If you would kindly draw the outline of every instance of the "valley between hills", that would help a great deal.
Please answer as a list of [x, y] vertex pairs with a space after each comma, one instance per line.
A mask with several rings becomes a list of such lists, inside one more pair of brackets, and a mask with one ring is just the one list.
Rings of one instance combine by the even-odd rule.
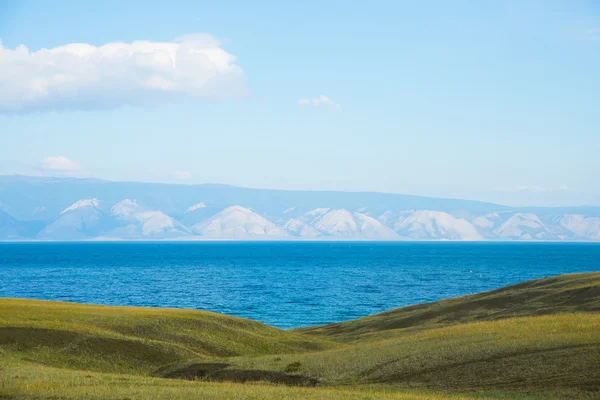
[[106, 306], [19, 299], [0, 299], [0, 399], [198, 399], [456, 399], [600, 399], [600, 273], [565, 275], [525, 282], [493, 291], [401, 308], [347, 322], [289, 330], [281, 330], [255, 321], [196, 310]]

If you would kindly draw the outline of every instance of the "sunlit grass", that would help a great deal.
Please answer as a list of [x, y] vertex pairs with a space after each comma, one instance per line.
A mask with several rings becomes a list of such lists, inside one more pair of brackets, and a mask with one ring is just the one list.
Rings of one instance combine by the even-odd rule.
[[420, 390], [400, 391], [384, 387], [368, 388], [307, 388], [270, 385], [258, 383], [248, 384], [221, 383], [175, 380], [138, 376], [67, 370], [58, 369], [5, 359], [0, 362], [0, 396], [10, 399], [158, 399], [212, 399], [216, 400], [235, 399], [277, 400], [281, 399], [358, 400], [394, 399], [399, 400], [439, 400], [496, 399], [537, 399], [538, 397], [521, 394], [515, 395], [474, 394], [470, 395], [460, 394], [444, 394]]
[[570, 388], [597, 389], [600, 376], [600, 314], [570, 314], [562, 315], [517, 318], [460, 325], [414, 333], [397, 338], [359, 344], [344, 348], [314, 353], [249, 358], [239, 357], [231, 360], [241, 367], [283, 371], [292, 362], [299, 363], [301, 373], [317, 377], [330, 384], [382, 383], [406, 387], [422, 387], [453, 390], [492, 389], [536, 390], [542, 391], [548, 388]]
[[99, 306], [69, 303], [13, 299], [0, 299], [0, 343], [7, 348], [26, 354], [31, 358], [49, 365], [113, 372], [148, 373], [167, 363], [194, 357], [204, 357], [290, 353], [331, 348], [339, 345], [327, 340], [281, 330], [253, 321], [207, 312], [190, 310]]

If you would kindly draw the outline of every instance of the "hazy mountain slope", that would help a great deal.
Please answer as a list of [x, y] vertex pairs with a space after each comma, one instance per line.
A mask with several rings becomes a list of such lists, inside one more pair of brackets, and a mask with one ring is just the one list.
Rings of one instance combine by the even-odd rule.
[[539, 240], [547, 240], [555, 238], [550, 230], [540, 219], [536, 214], [528, 213], [518, 213], [513, 215], [505, 222], [493, 231], [494, 234], [500, 238], [513, 239], [530, 240], [534, 239]]
[[[352, 210], [368, 207], [373, 215], [378, 215], [388, 210], [419, 209], [434, 209], [448, 212], [467, 209], [475, 213], [482, 213], [495, 211], [506, 208], [496, 204], [465, 200], [441, 199], [408, 195], [362, 192], [294, 191], [240, 188], [224, 185], [183, 185], [131, 182], [115, 182], [87, 179], [29, 177], [18, 176], [0, 176], [0, 200], [3, 204], [3, 209], [18, 220], [41, 219], [51, 219], [61, 211], [78, 200], [88, 198], [96, 198], [107, 204], [115, 204], [125, 198], [134, 199], [152, 209], [160, 210], [169, 215], [182, 215], [190, 206], [201, 202], [220, 209], [240, 204], [262, 215], [281, 215], [286, 210], [295, 207], [299, 216], [308, 210], [324, 207]], [[42, 206], [45, 208], [32, 216], [33, 210]], [[289, 214], [288, 219], [297, 216]]]
[[37, 235], [37, 239], [52, 240], [76, 240], [91, 239], [101, 235], [110, 223], [110, 219], [100, 207], [99, 201], [96, 198], [79, 200], [63, 210], [60, 214], [40, 231]]
[[194, 204], [187, 208], [179, 220], [183, 224], [188, 227], [191, 227], [197, 224], [205, 221], [209, 218], [215, 215], [223, 209], [206, 205], [204, 202], [200, 202]]
[[6, 213], [0, 210], [0, 238], [5, 239], [13, 239], [20, 238], [21, 234], [20, 223], [15, 219]]
[[12, 240], [25, 239], [34, 236], [43, 226], [40, 221], [19, 221], [11, 216], [7, 213], [1, 210], [0, 211], [0, 240]]
[[348, 211], [344, 209], [337, 209], [330, 211], [319, 218], [312, 224], [316, 229], [328, 235], [337, 236], [353, 236], [359, 231], [357, 222], [355, 220], [353, 215]]
[[301, 220], [309, 224], [313, 224], [316, 222], [325, 215], [331, 211], [331, 209], [326, 207], [319, 207], [321, 208], [316, 208], [309, 211], [304, 214], [300, 217]]
[[329, 209], [318, 209], [307, 214], [304, 219], [312, 219], [311, 226], [325, 236], [367, 239], [398, 239], [399, 237], [396, 233], [373, 218], [356, 212], [351, 212], [344, 209], [336, 209], [329, 211], [325, 211]]
[[440, 211], [424, 210], [418, 210], [403, 218], [393, 225], [396, 232], [401, 235], [415, 239], [440, 239], [463, 240], [482, 240], [483, 237], [472, 224], [463, 219], [453, 217], [452, 215]]
[[560, 225], [574, 233], [580, 237], [600, 240], [600, 218], [596, 217], [586, 217], [582, 215], [566, 215], [560, 219]]
[[473, 220], [472, 223], [477, 229], [488, 230], [492, 230], [502, 223], [501, 215], [497, 212], [489, 213], [478, 217]]
[[489, 239], [499, 239], [498, 235], [493, 231], [497, 229], [511, 217], [516, 213], [509, 211], [502, 211], [498, 212], [489, 213], [475, 217], [470, 222], [484, 238]]
[[247, 208], [239, 206], [231, 206], [213, 216], [206, 221], [192, 226], [191, 229], [196, 234], [210, 238], [222, 238], [231, 239], [252, 238], [283, 237], [287, 236], [287, 232], [282, 228], [277, 226], [260, 215]]
[[111, 207], [111, 215], [117, 222], [119, 226], [114, 229], [106, 235], [108, 238], [115, 237], [126, 239], [151, 238], [155, 239], [174, 238], [178, 238], [187, 236], [191, 234], [190, 230], [182, 224], [163, 212], [149, 209], [138, 204], [136, 200], [125, 199]]
[[300, 237], [317, 237], [323, 235], [318, 230], [304, 222], [298, 219], [291, 218], [285, 223], [283, 227], [290, 235]]
[[0, 240], [42, 238], [50, 240], [105, 239], [130, 239], [225, 238], [230, 239], [251, 237], [255, 239], [292, 238], [329, 238], [371, 240], [580, 240], [600, 241], [600, 207], [532, 208], [510, 208], [494, 204], [459, 200], [438, 199], [392, 194], [366, 193], [287, 191], [238, 188], [222, 185], [174, 185], [104, 181], [89, 179], [49, 178], [10, 176], [0, 176], [0, 206], [15, 219], [4, 217], [4, 233], [0, 232]]

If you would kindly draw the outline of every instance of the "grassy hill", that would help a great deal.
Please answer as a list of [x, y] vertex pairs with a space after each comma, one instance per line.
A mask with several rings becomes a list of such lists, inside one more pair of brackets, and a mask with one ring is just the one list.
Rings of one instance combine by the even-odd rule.
[[0, 399], [52, 398], [137, 399], [171, 398], [258, 399], [308, 398], [323, 399], [459, 399], [486, 398], [495, 399], [600, 398], [600, 273], [568, 275], [528, 282], [485, 293], [403, 308], [345, 323], [287, 331], [283, 331], [257, 322], [208, 312], [186, 310], [99, 306], [16, 299], [0, 299]]
[[367, 342], [332, 350], [316, 353], [231, 359], [236, 368], [284, 371], [291, 365], [302, 375], [319, 379], [323, 385], [349, 385], [384, 384], [404, 388], [434, 389], [451, 392], [488, 391], [517, 391], [539, 393], [549, 390], [557, 392], [576, 390], [591, 391], [600, 390], [600, 314], [576, 314], [513, 318], [496, 321], [469, 323], [407, 334], [391, 339]]
[[0, 344], [6, 351], [17, 352], [46, 365], [109, 372], [150, 373], [165, 364], [196, 357], [252, 356], [264, 354], [292, 353], [311, 350], [315, 351], [335, 347], [335, 342], [280, 330], [255, 321], [202, 311], [132, 307], [111, 307], [58, 302], [15, 299], [0, 299]]
[[342, 323], [299, 329], [295, 332], [347, 342], [365, 341], [371, 338], [379, 340], [383, 337], [391, 337], [409, 332], [480, 321], [491, 321], [508, 318], [582, 312], [600, 313], [600, 273], [586, 273], [582, 274], [571, 274], [525, 282], [491, 291], [429, 303], [414, 305], [391, 310], [383, 313]]

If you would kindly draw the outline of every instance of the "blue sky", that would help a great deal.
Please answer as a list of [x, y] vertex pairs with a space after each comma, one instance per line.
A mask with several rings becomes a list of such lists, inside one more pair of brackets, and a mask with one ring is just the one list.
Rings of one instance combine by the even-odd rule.
[[[193, 183], [221, 183], [260, 188], [378, 191], [485, 200], [518, 205], [600, 205], [600, 3], [592, 1], [405, 2], [401, 1], [205, 2], [34, 2], [0, 1], [0, 173], [87, 176], [109, 179]], [[134, 55], [112, 58], [99, 50], [79, 64], [58, 51], [37, 52], [77, 43], [90, 45], [85, 52], [120, 43]], [[165, 46], [189, 51], [166, 71], [160, 58], [140, 61], [138, 49], [147, 55]], [[189, 55], [206, 50], [210, 64]]]

